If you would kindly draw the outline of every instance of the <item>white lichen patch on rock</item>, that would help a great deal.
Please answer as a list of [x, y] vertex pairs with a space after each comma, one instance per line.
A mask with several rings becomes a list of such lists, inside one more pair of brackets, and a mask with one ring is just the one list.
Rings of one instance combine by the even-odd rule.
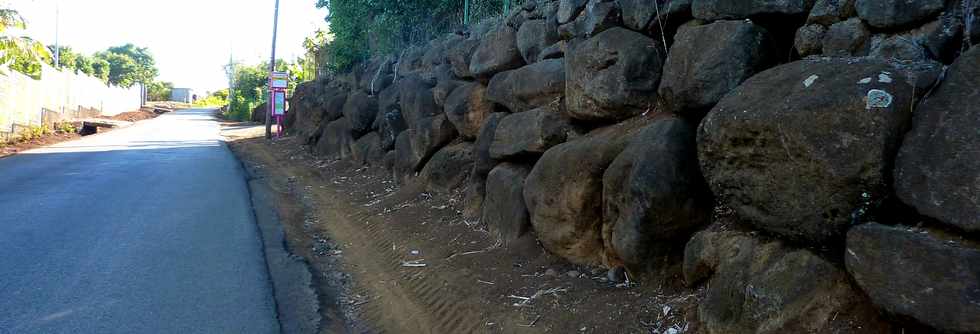
[[866, 97], [867, 105], [866, 109], [870, 110], [873, 108], [886, 108], [890, 106], [893, 100], [893, 96], [886, 91], [877, 89], [873, 89], [868, 91], [867, 98]]
[[806, 88], [808, 88], [820, 77], [816, 75], [812, 75], [805, 79], [803, 83]]
[[890, 78], [890, 73], [886, 72], [884, 72], [878, 75], [878, 82], [881, 83], [890, 83], [893, 81], [891, 77]]

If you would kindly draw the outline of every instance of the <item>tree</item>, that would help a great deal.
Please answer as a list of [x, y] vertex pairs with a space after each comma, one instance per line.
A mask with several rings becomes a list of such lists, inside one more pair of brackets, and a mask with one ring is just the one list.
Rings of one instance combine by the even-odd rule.
[[129, 88], [136, 84], [143, 84], [144, 86], [152, 83], [158, 74], [158, 70], [155, 66], [155, 60], [149, 52], [147, 48], [137, 47], [131, 44], [126, 44], [121, 46], [111, 47], [104, 51], [96, 53], [95, 57], [108, 63], [108, 83], [118, 86]]
[[89, 57], [79, 53], [75, 59], [75, 66], [76, 73], [80, 73], [91, 76], [95, 76], [95, 73], [93, 65], [93, 59]]
[[329, 41], [327, 34], [323, 30], [317, 29], [312, 35], [305, 38], [303, 42], [303, 46], [306, 51], [303, 57], [301, 57], [297, 60], [297, 64], [301, 67], [303, 79], [312, 80], [317, 78], [319, 74], [318, 73], [321, 67], [321, 61], [323, 58], [323, 46], [327, 44]]
[[153, 101], [168, 101], [171, 97], [171, 93], [173, 88], [173, 84], [169, 82], [155, 81], [147, 85], [147, 92], [148, 100]]
[[138, 83], [138, 66], [134, 60], [128, 56], [122, 54], [110, 52], [101, 52], [96, 54], [96, 57], [104, 61], [108, 64], [108, 83], [118, 86], [128, 88]]
[[[58, 66], [55, 66], [53, 57], [49, 63], [52, 66], [57, 67], [61, 69], [68, 70], [74, 70], [77, 74], [77, 60], [80, 55], [77, 53], [73, 52], [69, 46], [58, 46], [58, 52], [59, 62]], [[54, 45], [49, 45], [48, 48], [50, 53], [54, 54], [56, 51]]]
[[[26, 28], [26, 23], [16, 10], [3, 8], [0, 8], [0, 65], [9, 65], [11, 69], [22, 73], [36, 79], [40, 79], [42, 62], [50, 62], [50, 54], [46, 48], [40, 43], [28, 37], [13, 34], [13, 30], [22, 30]], [[0, 70], [0, 74], [4, 73]]]
[[111, 68], [111, 65], [108, 61], [97, 56], [91, 58], [92, 74], [94, 77], [99, 78], [105, 83], [109, 84], [109, 80]]
[[[458, 0], [318, 0], [316, 4], [318, 8], [327, 8], [329, 13], [326, 19], [330, 25], [330, 30], [335, 39], [324, 47], [331, 61], [327, 67], [336, 72], [349, 70], [354, 64], [365, 60], [373, 55], [391, 53], [411, 45], [426, 42], [437, 34], [450, 31], [462, 22], [463, 9], [462, 2]], [[502, 0], [479, 1], [490, 5], [494, 12], [480, 15], [497, 15], [502, 8]]]
[[125, 44], [125, 45], [114, 47], [110, 47], [106, 52], [124, 55], [132, 59], [136, 66], [133, 76], [136, 83], [148, 84], [154, 80], [159, 74], [158, 70], [155, 66], [155, 61], [148, 48], [142, 47], [137, 47], [132, 44]]

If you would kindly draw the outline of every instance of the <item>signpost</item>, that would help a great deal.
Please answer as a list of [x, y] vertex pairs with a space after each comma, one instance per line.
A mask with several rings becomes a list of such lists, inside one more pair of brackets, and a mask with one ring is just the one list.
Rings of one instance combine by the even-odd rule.
[[279, 10], [279, 0], [275, 0], [274, 26], [273, 28], [272, 49], [269, 67], [270, 77], [270, 99], [266, 110], [265, 121], [265, 125], [266, 129], [265, 134], [266, 139], [271, 139], [272, 135], [271, 134], [272, 103], [272, 98], [271, 94], [272, 90], [272, 77], [275, 72], [276, 58], [276, 45]]
[[284, 72], [271, 72], [269, 85], [270, 89], [270, 105], [272, 117], [275, 119], [277, 127], [276, 136], [277, 138], [282, 137], [284, 115], [286, 110], [286, 89], [288, 85], [288, 73]]

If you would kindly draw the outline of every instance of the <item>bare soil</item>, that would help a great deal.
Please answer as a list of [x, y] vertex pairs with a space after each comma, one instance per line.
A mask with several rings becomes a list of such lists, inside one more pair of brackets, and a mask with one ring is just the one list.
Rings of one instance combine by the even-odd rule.
[[379, 168], [357, 166], [345, 161], [323, 161], [309, 154], [309, 148], [290, 137], [271, 141], [258, 138], [240, 139], [229, 144], [246, 166], [263, 177], [280, 196], [278, 206], [291, 252], [308, 260], [318, 281], [326, 332], [465, 333], [698, 333], [697, 306], [704, 291], [683, 288], [679, 265], [668, 266], [654, 279], [619, 284], [608, 281], [605, 269], [575, 266], [545, 252], [533, 237], [503, 248], [481, 224], [462, 219], [462, 190], [449, 194], [430, 194], [417, 185], [397, 186], [389, 173]]
[[133, 122], [154, 118], [160, 115], [159, 114], [146, 110], [136, 110], [138, 111], [133, 111], [121, 113], [114, 116], [106, 117], [99, 117], [102, 118]]
[[51, 133], [29, 141], [22, 141], [13, 143], [5, 144], [0, 143], [0, 158], [1, 158], [16, 154], [23, 151], [46, 146], [77, 139], [82, 136], [77, 133]]
[[[6, 144], [0, 143], [0, 158], [16, 154], [23, 151], [56, 144], [62, 142], [74, 140], [83, 137], [78, 133], [68, 133], [54, 132], [29, 141], [20, 141]], [[106, 119], [119, 120], [133, 122], [154, 118], [160, 115], [151, 111], [141, 109], [137, 111], [125, 112], [114, 116], [100, 117]], [[113, 129], [107, 128], [101, 128], [100, 132], [110, 131]], [[81, 124], [76, 122], [74, 127], [80, 128]]]

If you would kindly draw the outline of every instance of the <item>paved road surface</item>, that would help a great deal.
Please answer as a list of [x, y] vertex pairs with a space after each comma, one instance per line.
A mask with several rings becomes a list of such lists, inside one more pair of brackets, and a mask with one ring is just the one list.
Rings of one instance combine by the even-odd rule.
[[0, 159], [0, 333], [273, 333], [279, 330], [271, 287], [242, 169], [236, 159], [220, 141], [218, 125], [205, 110], [189, 110], [169, 114], [126, 128], [39, 150]]

